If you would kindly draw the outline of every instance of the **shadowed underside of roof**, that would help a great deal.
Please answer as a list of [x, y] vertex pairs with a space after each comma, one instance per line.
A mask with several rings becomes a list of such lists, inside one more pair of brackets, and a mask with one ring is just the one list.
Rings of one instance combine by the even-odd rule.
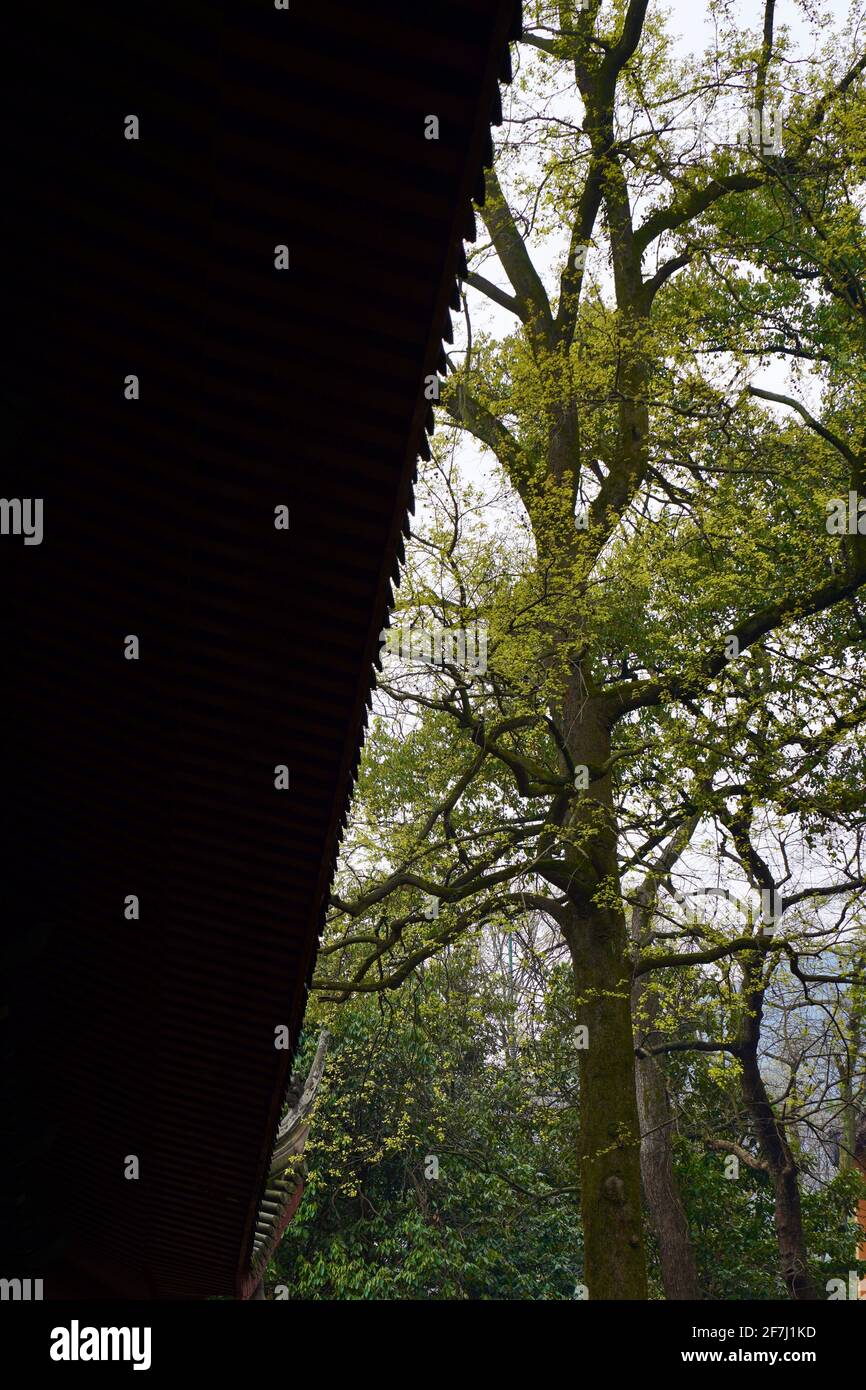
[[[47, 1295], [108, 1292], [120, 1297], [196, 1297], [244, 1290], [291, 1053], [274, 1049], [274, 1028], [299, 1029], [312, 957], [360, 749], [375, 655], [401, 551], [416, 456], [432, 423], [422, 381], [438, 366], [476, 195], [520, 14], [512, 0], [471, 0], [427, 6], [294, 0], [288, 12], [267, 3], [194, 3], [108, 10], [45, 5], [16, 23], [7, 117], [7, 182], [13, 184], [13, 359], [5, 375], [8, 451], [2, 496], [44, 499], [44, 542], [36, 547], [2, 536], [5, 765], [3, 890], [13, 933], [6, 1104], [17, 1147], [4, 1190], [4, 1274], [45, 1278]], [[427, 115], [439, 116], [440, 140], [423, 139]], [[140, 139], [124, 140], [126, 115], [139, 116]], [[124, 398], [127, 374], [139, 376], [140, 400]], [[274, 529], [276, 506], [290, 508], [289, 531]], [[289, 270], [275, 269], [274, 246], [288, 246]], [[289, 767], [289, 790], [275, 790], [274, 768]], [[140, 659], [123, 659], [127, 636], [139, 638]], [[139, 917], [124, 915], [129, 895], [139, 898]]]

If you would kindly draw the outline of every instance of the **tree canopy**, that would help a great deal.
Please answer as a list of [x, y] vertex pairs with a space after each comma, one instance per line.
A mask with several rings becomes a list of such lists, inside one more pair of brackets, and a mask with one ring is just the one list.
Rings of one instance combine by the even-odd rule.
[[684, 50], [666, 13], [646, 0], [584, 4], [529, 3], [519, 66], [464, 288], [464, 326], [437, 391], [438, 423], [382, 664], [379, 689], [313, 987], [338, 1041], [331, 1087], [318, 1113], [311, 1194], [279, 1257], [300, 1297], [476, 1297], [821, 1297], [854, 1263], [858, 1136], [866, 1113], [864, 860], [866, 561], [866, 108], [863, 4], [824, 17], [798, 5], [796, 31], [782, 23], [775, 3], [713, 4], [706, 51]]

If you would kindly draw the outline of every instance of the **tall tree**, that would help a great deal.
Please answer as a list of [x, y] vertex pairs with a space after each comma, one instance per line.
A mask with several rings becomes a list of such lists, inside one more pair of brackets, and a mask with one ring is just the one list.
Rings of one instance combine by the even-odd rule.
[[[491, 916], [538, 911], [562, 934], [572, 965], [580, 1061], [582, 1206], [587, 1280], [592, 1298], [646, 1298], [632, 991], [636, 971], [626, 918], [630, 895], [658, 851], [691, 818], [721, 813], [731, 795], [768, 798], [790, 814], [788, 792], [766, 772], [766, 759], [739, 756], [758, 722], [782, 763], [798, 737], [820, 768], [864, 719], [863, 681], [850, 668], [857, 593], [866, 578], [866, 543], [859, 528], [827, 529], [827, 501], [864, 493], [864, 440], [841, 437], [831, 411], [862, 412], [865, 385], [852, 376], [824, 419], [797, 405], [790, 423], [778, 424], [742, 369], [749, 306], [725, 278], [726, 260], [741, 254], [743, 219], [754, 230], [783, 183], [779, 160], [764, 147], [762, 114], [785, 80], [796, 87], [784, 156], [788, 184], [811, 159], [824, 124], [857, 95], [864, 56], [803, 78], [774, 38], [774, 4], [761, 10], [757, 36], [725, 34], [725, 45], [694, 63], [676, 62], [663, 26], [643, 0], [606, 7], [540, 4], [525, 43], [535, 52], [527, 83], [543, 108], [517, 123], [488, 179], [482, 216], [504, 289], [474, 264], [467, 285], [510, 314], [517, 328], [503, 338], [472, 332], [442, 396], [453, 425], [493, 452], [518, 508], [511, 535], [472, 536], [478, 503], [459, 497], [443, 440], [431, 486], [432, 530], [417, 540], [400, 593], [405, 612], [455, 628], [490, 623], [489, 661], [471, 668], [455, 645], [424, 672], [382, 679], [389, 707], [413, 711], [406, 739], [426, 778], [414, 797], [416, 821], [392, 826], [385, 848], [363, 827], [332, 898], [333, 918], [316, 986], [332, 998], [397, 987], [422, 960]], [[745, 82], [758, 115], [758, 143], [706, 150], [674, 139], [675, 118], [713, 111]], [[568, 224], [568, 249], [552, 293], [530, 251], [534, 219]], [[755, 951], [754, 938], [740, 932], [690, 955], [687, 935], [669, 952], [678, 968]], [[858, 234], [841, 201], [830, 227], [835, 263], [857, 257]], [[701, 302], [710, 281], [722, 364], [702, 356]], [[832, 178], [853, 197], [857, 160], [844, 150]], [[810, 281], [815, 296], [836, 300], [836, 269]], [[566, 115], [544, 109], [565, 78], [573, 87]], [[821, 678], [791, 694], [807, 650]], [[820, 359], [821, 315], [800, 334]], [[696, 760], [693, 740], [709, 727], [717, 741]], [[797, 280], [797, 263], [774, 268], [783, 288]], [[526, 140], [539, 150], [525, 195]], [[605, 249], [611, 280], [588, 274]], [[367, 775], [375, 775], [376, 740], [368, 750]]]

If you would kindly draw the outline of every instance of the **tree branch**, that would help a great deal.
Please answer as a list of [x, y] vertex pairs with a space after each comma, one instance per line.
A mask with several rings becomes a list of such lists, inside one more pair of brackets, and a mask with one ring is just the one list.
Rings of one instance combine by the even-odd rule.
[[746, 390], [751, 396], [785, 405], [796, 411], [811, 429], [840, 453], [852, 467], [857, 467], [858, 461], [857, 456], [846, 443], [812, 416], [801, 403], [792, 397], [750, 385]]
[[553, 320], [548, 297], [512, 215], [494, 170], [489, 168], [485, 173], [485, 200], [481, 213], [500, 261], [515, 291], [518, 315], [530, 331], [535, 331], [549, 344], [553, 335]]
[[474, 288], [501, 307], [507, 310], [523, 320], [523, 314], [518, 300], [476, 272], [469, 272], [465, 279], [465, 283]]

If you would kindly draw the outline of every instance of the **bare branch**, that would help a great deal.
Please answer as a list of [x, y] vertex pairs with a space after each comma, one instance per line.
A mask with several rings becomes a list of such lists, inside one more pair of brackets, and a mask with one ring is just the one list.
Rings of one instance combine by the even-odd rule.
[[530, 331], [537, 331], [548, 344], [553, 336], [553, 320], [549, 300], [504, 195], [497, 176], [492, 168], [485, 172], [485, 200], [481, 213], [500, 261], [514, 289], [519, 316]]
[[519, 318], [523, 318], [520, 304], [518, 300], [476, 272], [469, 272], [465, 279], [465, 283], [474, 288], [501, 307], [514, 314]]
[[750, 385], [747, 390], [751, 396], [785, 405], [796, 411], [811, 429], [840, 453], [852, 467], [856, 467], [858, 462], [856, 454], [846, 443], [812, 416], [800, 402], [789, 396]]

